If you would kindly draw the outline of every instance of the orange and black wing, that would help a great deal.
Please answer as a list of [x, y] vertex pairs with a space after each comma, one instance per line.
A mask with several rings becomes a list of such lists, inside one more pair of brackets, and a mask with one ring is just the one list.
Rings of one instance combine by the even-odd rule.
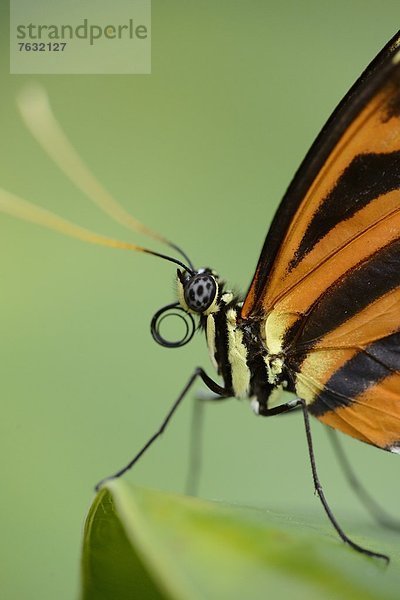
[[268, 351], [283, 358], [297, 394], [306, 400], [312, 413], [326, 423], [372, 444], [394, 450], [400, 440], [400, 52], [400, 37], [398, 33], [370, 65], [338, 107], [318, 137], [293, 180], [278, 210], [266, 239], [255, 274], [242, 309], [242, 318], [259, 321]]

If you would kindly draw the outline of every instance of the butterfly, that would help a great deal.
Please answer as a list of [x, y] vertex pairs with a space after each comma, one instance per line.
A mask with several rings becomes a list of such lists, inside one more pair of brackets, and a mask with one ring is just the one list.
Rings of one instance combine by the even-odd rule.
[[[29, 129], [51, 157], [85, 194], [104, 211], [121, 224], [168, 246], [178, 258], [130, 243], [102, 236], [38, 207], [4, 190], [0, 190], [0, 210], [7, 213], [88, 242], [150, 254], [176, 264], [177, 301], [158, 310], [151, 321], [152, 336], [165, 347], [177, 347], [188, 343], [198, 328], [204, 331], [211, 361], [222, 381], [218, 383], [201, 368], [195, 370], [174, 402], [162, 425], [133, 459], [110, 477], [119, 477], [133, 466], [165, 429], [176, 410], [196, 380], [201, 379], [216, 401], [232, 397], [249, 399], [256, 414], [267, 417], [299, 409], [303, 415], [315, 489], [332, 524], [344, 542], [359, 552], [388, 560], [387, 556], [360, 546], [346, 535], [330, 509], [318, 477], [310, 427], [310, 414], [332, 428], [367, 443], [394, 453], [400, 453], [400, 40], [398, 33], [370, 64], [333, 113], [310, 149], [283, 198], [267, 234], [251, 284], [244, 299], [234, 294], [212, 268], [195, 268], [186, 253], [174, 243], [136, 220], [101, 186], [80, 158], [55, 119], [43, 90], [36, 88], [28, 90], [19, 100], [21, 113]], [[183, 339], [169, 340], [162, 336], [161, 323], [171, 312], [183, 316], [187, 327]], [[288, 400], [276, 405], [275, 396], [281, 389], [292, 393]]]

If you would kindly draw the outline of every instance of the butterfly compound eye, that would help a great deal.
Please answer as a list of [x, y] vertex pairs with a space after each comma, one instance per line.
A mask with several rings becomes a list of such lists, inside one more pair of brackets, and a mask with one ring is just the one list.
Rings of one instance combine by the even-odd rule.
[[184, 294], [185, 300], [189, 308], [194, 311], [201, 313], [208, 309], [214, 301], [217, 293], [217, 285], [215, 279], [211, 275], [203, 274], [198, 274], [191, 278], [185, 285]]

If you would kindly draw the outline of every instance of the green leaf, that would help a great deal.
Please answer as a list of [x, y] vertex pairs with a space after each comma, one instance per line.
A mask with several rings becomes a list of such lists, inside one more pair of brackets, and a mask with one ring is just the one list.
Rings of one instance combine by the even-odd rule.
[[82, 600], [130, 599], [229, 600], [248, 598], [252, 600], [282, 597], [294, 597], [298, 600], [319, 600], [324, 597], [334, 600], [398, 600], [400, 587], [400, 557], [396, 538], [389, 533], [383, 541], [352, 534], [355, 540], [367, 547], [388, 553], [392, 560], [388, 568], [381, 561], [358, 554], [339, 541], [328, 522], [323, 527], [267, 511], [240, 507], [230, 507], [222, 504], [130, 486], [119, 479], [108, 483], [97, 495], [88, 515], [84, 534], [82, 568]]

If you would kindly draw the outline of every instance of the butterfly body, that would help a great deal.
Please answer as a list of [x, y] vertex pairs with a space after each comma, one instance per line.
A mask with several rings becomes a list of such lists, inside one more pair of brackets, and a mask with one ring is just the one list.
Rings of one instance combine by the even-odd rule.
[[[284, 360], [284, 352], [276, 353], [271, 352], [265, 339], [265, 322], [259, 319], [251, 320], [243, 319], [241, 315], [243, 300], [229, 290], [225, 290], [225, 285], [214, 271], [207, 269], [201, 269], [193, 275], [178, 273], [177, 281], [179, 302], [184, 310], [196, 314], [199, 318], [201, 327], [205, 332], [210, 359], [218, 374], [223, 378], [226, 397], [245, 398], [252, 400], [252, 406], [256, 413], [268, 409], [272, 394], [283, 388], [294, 391], [294, 387]], [[190, 299], [187, 290], [193, 280], [208, 272], [215, 283], [215, 297], [209, 299], [210, 305], [200, 312], [197, 299]]]

